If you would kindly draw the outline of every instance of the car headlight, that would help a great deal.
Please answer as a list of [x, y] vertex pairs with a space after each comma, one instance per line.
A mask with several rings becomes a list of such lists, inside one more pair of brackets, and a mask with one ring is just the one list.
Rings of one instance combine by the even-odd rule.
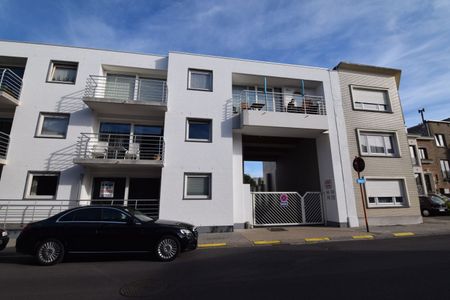
[[8, 235], [7, 231], [2, 231], [1, 235], [3, 236], [1, 237], [4, 237]]
[[182, 234], [187, 236], [192, 234], [192, 232], [190, 230], [186, 229], [180, 229], [180, 231]]

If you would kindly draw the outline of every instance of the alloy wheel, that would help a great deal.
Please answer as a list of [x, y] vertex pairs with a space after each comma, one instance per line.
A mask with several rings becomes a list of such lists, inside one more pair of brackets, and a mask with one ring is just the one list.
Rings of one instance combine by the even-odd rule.
[[157, 252], [160, 259], [165, 260], [170, 260], [174, 258], [177, 255], [178, 251], [178, 244], [176, 240], [172, 238], [168, 237], [169, 238], [163, 238], [159, 243], [157, 248]]
[[63, 250], [61, 245], [58, 241], [50, 240], [42, 243], [39, 248], [37, 253], [39, 262], [43, 264], [52, 264], [58, 261], [60, 258], [62, 254]]

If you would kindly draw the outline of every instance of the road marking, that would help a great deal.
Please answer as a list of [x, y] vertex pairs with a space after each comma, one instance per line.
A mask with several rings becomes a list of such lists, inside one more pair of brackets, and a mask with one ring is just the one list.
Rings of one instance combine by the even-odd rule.
[[393, 233], [394, 236], [397, 237], [414, 236], [416, 234], [412, 232], [396, 232], [398, 233]]
[[279, 240], [259, 240], [257, 241], [253, 241], [254, 245], [268, 245], [279, 244], [282, 242]]
[[198, 247], [201, 248], [206, 248], [219, 247], [223, 247], [227, 245], [227, 243], [209, 243], [207, 244], [198, 244]]
[[372, 235], [355, 235], [357, 236], [352, 236], [353, 239], [372, 239], [375, 237]]
[[307, 242], [317, 242], [326, 241], [330, 241], [330, 238], [326, 237], [318, 237], [316, 238], [305, 238], [304, 240]]

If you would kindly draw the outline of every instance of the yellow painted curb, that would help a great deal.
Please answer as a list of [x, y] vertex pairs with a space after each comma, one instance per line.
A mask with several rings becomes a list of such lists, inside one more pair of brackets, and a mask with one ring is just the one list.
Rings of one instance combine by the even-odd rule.
[[266, 245], [279, 244], [282, 242], [279, 240], [261, 240], [257, 241], [254, 241], [252, 242], [256, 245]]
[[319, 237], [317, 238], [305, 238], [304, 240], [307, 242], [315, 242], [328, 241], [331, 239], [327, 237]]
[[414, 236], [416, 234], [412, 232], [399, 232], [397, 233], [393, 233], [394, 236], [397, 237]]
[[218, 247], [222, 247], [228, 245], [225, 243], [210, 243], [208, 244], [200, 244], [199, 243], [198, 248], [203, 248]]
[[372, 239], [375, 237], [372, 235], [359, 235], [355, 236], [352, 236], [353, 239]]

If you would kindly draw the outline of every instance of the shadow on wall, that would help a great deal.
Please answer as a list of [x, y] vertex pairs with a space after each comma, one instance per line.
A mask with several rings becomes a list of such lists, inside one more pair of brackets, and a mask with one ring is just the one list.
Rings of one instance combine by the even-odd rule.
[[51, 153], [46, 163], [46, 169], [49, 171], [61, 171], [66, 170], [74, 166], [73, 164], [73, 160], [76, 154], [77, 144], [73, 144], [71, 145]]
[[239, 115], [237, 114], [233, 114], [233, 98], [226, 100], [225, 104], [223, 106], [223, 112], [221, 126], [221, 136], [224, 137], [228, 137], [228, 138], [232, 137], [232, 130], [236, 124], [234, 123], [239, 121]]
[[61, 97], [57, 104], [55, 108], [56, 112], [67, 113], [72, 113], [78, 111], [83, 110], [87, 108], [86, 104], [84, 103], [82, 99], [84, 95], [84, 88], [83, 90], [77, 91], [75, 92]]

